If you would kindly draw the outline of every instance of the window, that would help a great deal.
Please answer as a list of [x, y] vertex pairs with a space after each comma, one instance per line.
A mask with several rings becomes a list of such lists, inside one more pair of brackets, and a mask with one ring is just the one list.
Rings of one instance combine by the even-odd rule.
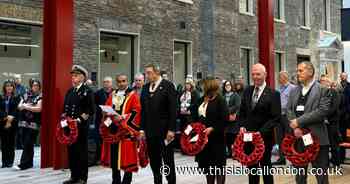
[[241, 61], [240, 70], [241, 76], [242, 76], [245, 83], [245, 85], [249, 85], [251, 80], [250, 79], [251, 68], [252, 62], [252, 50], [247, 48], [241, 48], [240, 53], [240, 57]]
[[300, 21], [302, 26], [307, 27], [311, 26], [310, 25], [310, 17], [309, 4], [309, 0], [302, 0], [301, 7], [301, 21]]
[[275, 19], [282, 20], [286, 19], [285, 18], [284, 15], [285, 17], [284, 13], [285, 15], [284, 11], [285, 13], [284, 4], [284, 0], [274, 0], [274, 15]]
[[323, 18], [323, 22], [324, 30], [326, 31], [330, 31], [330, 1], [328, 0], [323, 0], [323, 14], [324, 12]]
[[101, 84], [102, 80], [105, 76], [110, 76], [114, 78], [116, 74], [121, 73], [126, 74], [131, 81], [134, 75], [135, 61], [135, 49], [136, 51], [135, 44], [136, 36], [132, 35], [111, 33], [107, 32], [100, 32], [100, 69], [99, 73], [100, 75], [99, 80], [100, 78], [99, 84]]
[[275, 86], [277, 90], [279, 87], [279, 81], [278, 83], [279, 76], [279, 72], [283, 71], [284, 69], [284, 58], [283, 58], [284, 56], [282, 52], [275, 52], [275, 63], [274, 67], [275, 75]]
[[251, 14], [252, 16], [253, 12], [253, 0], [239, 0], [239, 11], [240, 13]]
[[184, 85], [186, 76], [190, 73], [191, 57], [191, 47], [190, 43], [186, 42], [182, 42], [176, 41], [174, 43], [174, 53], [173, 51], [174, 59], [173, 67], [174, 71], [174, 81], [176, 85], [180, 84]]
[[15, 75], [20, 74], [21, 76], [23, 85], [28, 86], [28, 81], [32, 78], [41, 79], [42, 63], [42, 28], [38, 26], [23, 24], [4, 22], [0, 22], [0, 83], [7, 79], [13, 78]]

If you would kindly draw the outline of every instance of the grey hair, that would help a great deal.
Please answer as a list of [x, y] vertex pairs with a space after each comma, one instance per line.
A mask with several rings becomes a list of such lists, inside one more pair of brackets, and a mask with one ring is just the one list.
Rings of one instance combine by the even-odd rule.
[[103, 81], [113, 81], [112, 77], [111, 76], [108, 76], [104, 77]]
[[306, 65], [306, 66], [310, 72], [311, 70], [312, 72], [312, 77], [314, 77], [315, 73], [315, 68], [313, 64], [309, 61], [304, 61], [298, 64], [298, 65], [302, 64]]

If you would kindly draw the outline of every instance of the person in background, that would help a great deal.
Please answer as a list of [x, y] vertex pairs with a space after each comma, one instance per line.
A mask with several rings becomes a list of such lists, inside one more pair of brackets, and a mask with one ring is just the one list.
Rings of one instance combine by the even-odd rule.
[[[342, 136], [342, 138], [344, 141], [347, 137], [347, 130], [350, 126], [350, 121], [349, 123], [350, 117], [350, 84], [348, 81], [348, 77], [347, 73], [344, 72], [340, 74], [340, 82], [338, 86], [338, 90], [341, 97], [340, 116], [339, 124], [340, 132]], [[343, 164], [346, 157], [346, 151], [345, 147], [340, 147], [340, 160]]]
[[325, 75], [321, 75], [320, 80], [320, 84], [324, 87], [329, 89], [330, 93], [331, 102], [330, 111], [328, 116], [325, 121], [327, 126], [329, 139], [330, 144], [331, 156], [330, 162], [336, 167], [340, 167], [340, 149], [339, 144], [341, 141], [341, 136], [339, 126], [339, 116], [340, 112], [339, 108], [341, 101], [341, 97], [338, 93], [336, 89], [332, 88], [332, 81]]
[[96, 113], [95, 116], [95, 123], [94, 127], [95, 129], [94, 134], [94, 138], [96, 142], [96, 158], [95, 162], [101, 161], [101, 165], [108, 166], [109, 166], [109, 161], [108, 163], [109, 158], [109, 154], [105, 156], [101, 155], [102, 149], [101, 144], [102, 146], [102, 142], [99, 130], [101, 121], [102, 121], [102, 113], [101, 109], [98, 105], [105, 105], [106, 102], [110, 95], [113, 91], [113, 81], [112, 77], [108, 76], [105, 76], [103, 80], [103, 88], [99, 89], [95, 94]]
[[[20, 74], [13, 75], [15, 80], [14, 80], [16, 88], [16, 96], [23, 98], [27, 91], [26, 87], [23, 85], [22, 84], [22, 78]], [[16, 133], [16, 138], [15, 140], [16, 144], [16, 148], [19, 149], [23, 149], [23, 129], [22, 127], [18, 127]], [[15, 117], [18, 119], [22, 116], [20, 111], [17, 115], [19, 117]]]
[[185, 89], [179, 93], [178, 104], [178, 112], [179, 124], [177, 125], [176, 132], [176, 146], [180, 148], [179, 140], [182, 132], [188, 124], [192, 122], [192, 114], [194, 113], [195, 109], [194, 109], [197, 102], [199, 98], [199, 94], [196, 90], [195, 85], [192, 79], [186, 79], [185, 85]]
[[17, 128], [18, 116], [18, 110], [17, 108], [20, 101], [20, 97], [16, 95], [16, 88], [15, 83], [11, 80], [6, 80], [3, 85], [2, 92], [4, 93], [0, 97], [0, 137], [1, 141], [2, 163], [2, 168], [9, 168], [13, 166], [15, 155], [15, 137]]
[[[202, 151], [195, 156], [195, 160], [198, 164], [198, 167], [202, 169], [205, 172], [207, 184], [215, 184], [215, 180], [217, 184], [225, 184], [225, 175], [224, 168], [226, 164], [225, 141], [224, 130], [225, 132], [225, 125], [227, 121], [228, 117], [228, 109], [224, 97], [220, 93], [220, 87], [218, 83], [215, 78], [209, 77], [204, 81], [204, 95], [198, 102], [196, 109], [197, 109], [193, 115], [193, 120], [202, 122], [206, 127], [204, 131], [208, 137], [208, 142]], [[215, 168], [215, 171], [213, 171], [209, 168]]]
[[96, 81], [91, 81], [93, 80], [89, 79], [85, 82], [88, 87], [95, 93], [98, 89], [97, 84], [96, 86]]
[[234, 91], [242, 98], [243, 93], [244, 89], [244, 83], [238, 82], [237, 81], [234, 85]]
[[276, 128], [276, 142], [279, 146], [279, 159], [275, 162], [272, 163], [272, 165], [285, 165], [286, 161], [281, 149], [281, 144], [285, 134], [285, 130], [288, 123], [287, 116], [286, 117], [287, 109], [287, 105], [289, 97], [290, 91], [297, 87], [296, 86], [290, 83], [289, 80], [289, 76], [288, 72], [282, 70], [279, 74], [279, 81], [280, 87], [279, 92], [280, 90], [281, 104], [281, 109], [282, 113], [281, 120], [277, 127]]
[[223, 94], [226, 104], [228, 108], [229, 117], [227, 122], [227, 126], [225, 131], [226, 139], [227, 158], [232, 158], [232, 151], [231, 147], [234, 142], [234, 141], [239, 130], [239, 128], [237, 125], [236, 117], [239, 110], [241, 101], [240, 97], [236, 91], [235, 93], [232, 82], [228, 81], [225, 81], [222, 88]]
[[17, 108], [22, 112], [22, 117], [19, 123], [19, 127], [23, 127], [23, 142], [24, 146], [19, 166], [13, 167], [17, 170], [25, 170], [33, 167], [34, 147], [37, 137], [39, 133], [41, 122], [42, 96], [41, 89], [41, 84], [39, 80], [33, 79], [30, 82], [30, 89], [21, 101]]
[[145, 76], [141, 73], [139, 73], [135, 75], [134, 80], [133, 88], [137, 93], [140, 97], [141, 93], [141, 92], [145, 82], [144, 77]]

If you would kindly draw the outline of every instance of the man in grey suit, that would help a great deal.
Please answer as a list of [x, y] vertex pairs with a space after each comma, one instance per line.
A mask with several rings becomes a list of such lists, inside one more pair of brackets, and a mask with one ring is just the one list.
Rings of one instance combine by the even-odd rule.
[[[309, 129], [316, 136], [317, 136], [320, 142], [320, 150], [316, 159], [312, 163], [313, 168], [322, 168], [325, 173], [327, 172], [329, 161], [328, 152], [329, 154], [329, 144], [327, 128], [325, 122], [325, 118], [327, 117], [331, 103], [331, 99], [327, 88], [321, 87], [319, 83], [314, 78], [315, 70], [313, 64], [310, 62], [303, 62], [298, 64], [297, 73], [298, 81], [300, 85], [291, 91], [287, 107], [287, 115], [289, 126], [296, 137], [302, 137], [303, 135], [302, 129]], [[296, 184], [307, 184], [307, 167], [304, 168], [306, 172], [296, 176]], [[317, 183], [320, 184], [329, 184], [327, 173], [321, 175], [316, 175]], [[297, 144], [297, 148], [300, 152], [303, 149], [304, 145], [302, 141], [298, 141]]]

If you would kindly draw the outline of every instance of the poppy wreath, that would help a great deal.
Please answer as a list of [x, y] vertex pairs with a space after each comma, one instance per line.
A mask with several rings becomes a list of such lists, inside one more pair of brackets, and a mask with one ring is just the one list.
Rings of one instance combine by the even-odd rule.
[[[208, 138], [205, 132], [204, 131], [206, 128], [207, 127], [203, 124], [199, 122], [195, 122], [188, 125], [192, 127], [192, 130], [187, 134], [183, 131], [180, 138], [180, 142], [182, 150], [185, 154], [192, 156], [196, 155], [201, 152], [204, 148], [208, 141]], [[195, 135], [196, 137], [198, 134], [198, 140], [194, 141], [191, 141]]]
[[[104, 141], [107, 143], [116, 143], [123, 139], [124, 138], [129, 134], [129, 131], [121, 126], [121, 121], [119, 120], [115, 120], [113, 117], [112, 119], [112, 123], [118, 127], [118, 130], [114, 133], [111, 132], [109, 127], [106, 126], [105, 123], [102, 122], [100, 126], [100, 133], [103, 140]], [[126, 113], [125, 118], [123, 121], [128, 119], [129, 118], [131, 114], [127, 114]]]
[[147, 146], [146, 141], [145, 139], [141, 139], [139, 142], [138, 156], [139, 160], [139, 165], [143, 168], [144, 168], [149, 164], [149, 160]]
[[56, 133], [57, 141], [58, 139], [59, 143], [66, 145], [70, 145], [76, 142], [78, 137], [78, 126], [77, 121], [69, 117], [63, 117], [62, 121], [63, 120], [66, 120], [67, 122], [67, 127], [69, 128], [69, 132], [68, 136], [65, 132], [65, 130], [60, 123], [57, 124]]
[[303, 133], [304, 135], [308, 133], [310, 133], [313, 140], [313, 144], [306, 146], [305, 147], [304, 152], [300, 152], [295, 149], [295, 144], [298, 139], [297, 137], [292, 134], [287, 134], [284, 138], [282, 142], [281, 149], [287, 160], [289, 160], [294, 166], [298, 166], [300, 167], [308, 165], [311, 162], [315, 160], [317, 156], [320, 149], [320, 146], [319, 139], [308, 130], [304, 129], [303, 128]]
[[239, 133], [233, 145], [232, 146], [232, 157], [233, 157], [239, 161], [242, 165], [249, 166], [256, 164], [261, 160], [265, 151], [265, 147], [263, 138], [259, 132], [245, 132], [248, 133], [252, 133], [252, 143], [254, 147], [254, 150], [248, 155], [245, 153], [244, 148], [245, 142], [243, 141], [244, 133], [242, 132], [243, 133]]

